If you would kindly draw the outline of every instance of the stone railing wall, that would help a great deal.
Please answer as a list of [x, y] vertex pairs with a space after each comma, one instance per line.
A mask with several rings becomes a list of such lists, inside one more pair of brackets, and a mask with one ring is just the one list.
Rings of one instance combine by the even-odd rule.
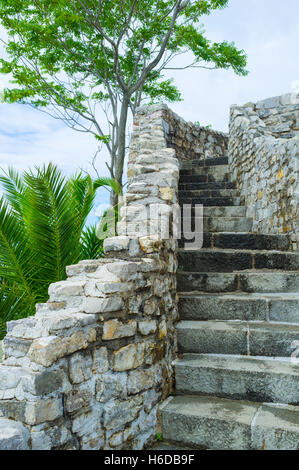
[[298, 250], [299, 246], [299, 225], [298, 221], [299, 183], [298, 177], [299, 147], [299, 95], [290, 94], [262, 101], [256, 104], [250, 103], [243, 106], [232, 106], [231, 113], [229, 148], [229, 161], [232, 177], [237, 183], [241, 196], [244, 196], [247, 209], [247, 216], [254, 218], [253, 231], [267, 233], [285, 233], [290, 234], [290, 249]]
[[[104, 245], [107, 256], [103, 259], [83, 261], [67, 268], [68, 280], [52, 284], [49, 289], [49, 302], [37, 306], [36, 316], [8, 323], [8, 332], [3, 342], [4, 359], [0, 366], [0, 449], [142, 449], [153, 441], [157, 432], [158, 406], [173, 390], [172, 362], [176, 355], [175, 325], [178, 318], [176, 284], [177, 256], [177, 241], [161, 239], [158, 233], [154, 236], [144, 234], [147, 210], [152, 203], [171, 205], [177, 202], [178, 193], [179, 163], [175, 150], [167, 147], [164, 116], [167, 107], [155, 106], [140, 110], [135, 119], [128, 169], [128, 186], [122, 220], [119, 225], [119, 236], [106, 240]], [[146, 209], [135, 225], [136, 218], [131, 216], [138, 206]], [[164, 214], [164, 223], [168, 222], [169, 214]], [[129, 236], [124, 222], [128, 222]]]
[[215, 131], [206, 127], [201, 127], [191, 122], [187, 122], [179, 116], [171, 111], [167, 106], [162, 106], [163, 127], [166, 134], [167, 147], [175, 149], [178, 160], [201, 160], [210, 158], [227, 157], [228, 149], [228, 135], [224, 133]]

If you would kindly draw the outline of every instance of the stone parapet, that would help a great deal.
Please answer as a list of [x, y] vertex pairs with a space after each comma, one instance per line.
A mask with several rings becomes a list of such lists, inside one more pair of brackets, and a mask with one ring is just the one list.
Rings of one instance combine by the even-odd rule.
[[231, 111], [229, 146], [229, 163], [233, 179], [236, 183], [241, 196], [245, 198], [246, 212], [247, 217], [254, 217], [253, 231], [269, 234], [285, 233], [290, 235], [290, 249], [298, 250], [299, 243], [298, 206], [299, 192], [298, 167], [299, 157], [299, 129], [298, 125], [299, 113], [299, 96], [291, 94], [262, 101], [256, 104], [250, 103], [243, 106], [232, 106]]

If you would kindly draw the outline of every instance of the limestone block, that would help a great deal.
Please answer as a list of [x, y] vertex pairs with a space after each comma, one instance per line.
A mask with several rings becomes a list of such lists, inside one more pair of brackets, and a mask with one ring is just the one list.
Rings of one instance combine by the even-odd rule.
[[127, 374], [124, 372], [116, 373], [112, 373], [103, 374], [97, 381], [96, 384], [96, 399], [100, 402], [104, 403], [112, 399], [125, 400], [127, 397]]
[[149, 389], [153, 387], [154, 385], [154, 370], [152, 369], [140, 369], [132, 371], [131, 371], [128, 376], [128, 393], [131, 394], [136, 394], [143, 390]]
[[27, 424], [36, 425], [45, 422], [49, 421], [53, 421], [59, 417], [63, 415], [62, 399], [58, 399], [41, 400], [34, 402], [27, 402], [25, 410], [25, 421]]
[[118, 296], [111, 296], [113, 297], [103, 298], [89, 297], [85, 298], [82, 306], [82, 310], [86, 313], [92, 314], [109, 312], [113, 312], [121, 310], [124, 306], [122, 298]]
[[133, 320], [128, 321], [127, 323], [123, 323], [116, 319], [107, 321], [104, 324], [102, 340], [111, 340], [121, 338], [134, 336], [136, 332], [137, 328], [137, 322]]
[[92, 370], [93, 374], [102, 374], [108, 371], [109, 367], [108, 356], [108, 352], [106, 347], [101, 347], [93, 350], [92, 355]]
[[60, 424], [59, 426], [50, 426], [40, 430], [40, 426], [32, 427], [31, 432], [31, 436], [32, 450], [51, 450], [56, 447], [62, 446], [63, 445], [72, 439], [72, 435], [69, 429], [67, 429], [64, 425]]
[[157, 236], [147, 236], [143, 237], [140, 237], [139, 240], [140, 245], [143, 252], [149, 254], [157, 252], [159, 252], [161, 248], [162, 244], [162, 240]]
[[17, 358], [19, 357], [23, 357], [27, 354], [32, 343], [32, 340], [28, 340], [19, 338], [9, 337], [11, 336], [6, 336], [3, 340], [2, 345], [2, 349], [4, 353], [5, 357], [10, 357], [12, 356]]
[[104, 427], [107, 429], [116, 429], [134, 420], [137, 416], [141, 408], [143, 400], [141, 396], [137, 396], [127, 400], [123, 402], [119, 402], [116, 404], [109, 404], [105, 406], [104, 417]]
[[69, 371], [70, 381], [74, 384], [78, 384], [91, 378], [92, 374], [92, 357], [91, 353], [83, 354], [85, 353], [75, 353], [70, 357], [69, 364]]
[[70, 385], [67, 379], [66, 372], [62, 369], [57, 369], [55, 370], [44, 370], [40, 372], [34, 373], [28, 373], [22, 377], [22, 382], [23, 390], [26, 392], [36, 396], [48, 395], [48, 394], [62, 390], [65, 391], [69, 389]]
[[90, 441], [88, 440], [99, 438], [97, 439], [102, 439], [103, 435], [103, 430], [101, 422], [101, 418], [103, 413], [103, 407], [98, 403], [99, 406], [94, 405], [92, 410], [88, 411], [77, 416], [72, 420], [72, 432], [77, 434], [78, 436], [83, 437], [85, 442]]
[[15, 367], [4, 366], [3, 364], [0, 364], [0, 391], [5, 390], [12, 389], [16, 388], [26, 373], [23, 369]]
[[121, 251], [128, 250], [129, 248], [130, 239], [126, 237], [122, 236], [118, 236], [120, 237], [114, 237], [108, 238], [104, 240], [104, 245], [103, 245], [105, 253], [113, 251]]
[[113, 369], [116, 371], [123, 371], [133, 369], [140, 366], [142, 364], [144, 357], [144, 351], [145, 347], [144, 343], [140, 343], [136, 344], [130, 344], [114, 352], [114, 360]]
[[86, 349], [88, 345], [88, 341], [83, 331], [78, 330], [74, 332], [70, 337], [64, 337], [50, 336], [37, 339], [33, 341], [28, 353], [28, 357], [33, 361], [46, 367], [50, 366], [59, 359], [81, 349]]
[[69, 392], [65, 395], [65, 409], [67, 413], [72, 413], [82, 409], [83, 408], [89, 407], [92, 397], [92, 392], [90, 389], [86, 388], [87, 389], [79, 390], [81, 389], [77, 390], [76, 389]]
[[146, 336], [155, 333], [157, 329], [156, 321], [154, 320], [143, 320], [145, 321], [140, 321], [138, 324], [138, 331], [144, 336]]
[[29, 437], [29, 433], [28, 429], [23, 426], [20, 422], [18, 422], [3, 418], [0, 418], [0, 451], [8, 450], [12, 451], [21, 450], [29, 450], [29, 444], [28, 446]]
[[66, 280], [68, 281], [61, 281], [50, 285], [49, 288], [49, 293], [50, 299], [55, 297], [68, 296], [78, 296], [83, 295], [84, 290], [85, 282], [84, 280], [80, 281], [72, 281]]

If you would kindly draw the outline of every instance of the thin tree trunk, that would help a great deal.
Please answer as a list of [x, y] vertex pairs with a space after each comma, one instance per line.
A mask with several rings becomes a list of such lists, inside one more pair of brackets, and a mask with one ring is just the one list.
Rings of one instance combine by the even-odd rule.
[[[115, 168], [113, 168], [114, 174], [114, 179], [122, 186], [124, 163], [126, 152], [126, 131], [128, 115], [129, 103], [129, 97], [124, 95], [121, 110], [117, 139], [118, 141], [118, 152], [115, 161]], [[110, 199], [111, 205], [116, 205], [118, 202], [118, 197], [115, 193], [111, 193], [111, 197]]]

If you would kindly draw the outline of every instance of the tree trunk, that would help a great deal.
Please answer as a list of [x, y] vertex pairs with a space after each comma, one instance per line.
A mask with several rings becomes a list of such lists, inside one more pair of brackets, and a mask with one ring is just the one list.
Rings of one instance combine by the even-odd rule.
[[[126, 151], [126, 132], [128, 113], [129, 106], [129, 102], [130, 98], [124, 95], [123, 99], [119, 123], [117, 140], [118, 142], [118, 151], [117, 156], [115, 162], [114, 175], [114, 179], [122, 186], [123, 173], [124, 167], [124, 163]], [[118, 202], [118, 197], [115, 193], [111, 192], [111, 197], [110, 199], [111, 205], [116, 205]]]

